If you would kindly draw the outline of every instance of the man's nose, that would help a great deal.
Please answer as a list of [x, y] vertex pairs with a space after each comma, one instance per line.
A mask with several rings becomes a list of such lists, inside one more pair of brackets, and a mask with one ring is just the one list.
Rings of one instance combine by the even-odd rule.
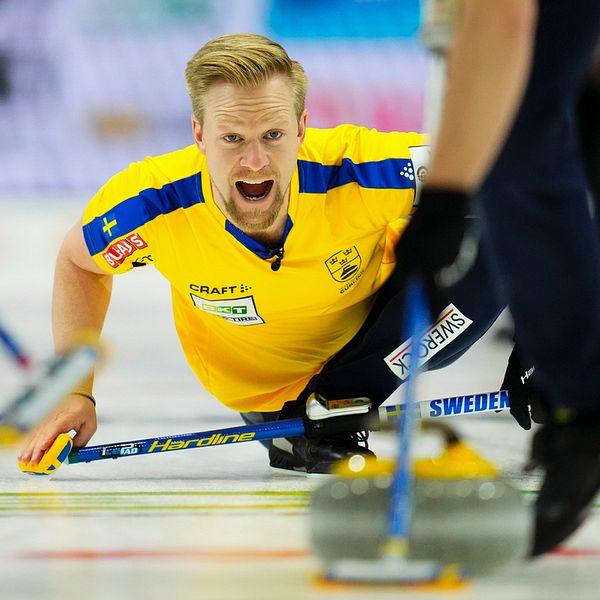
[[242, 157], [240, 162], [241, 166], [250, 169], [257, 171], [269, 165], [269, 158], [267, 153], [260, 141], [254, 140], [246, 143], [244, 147]]

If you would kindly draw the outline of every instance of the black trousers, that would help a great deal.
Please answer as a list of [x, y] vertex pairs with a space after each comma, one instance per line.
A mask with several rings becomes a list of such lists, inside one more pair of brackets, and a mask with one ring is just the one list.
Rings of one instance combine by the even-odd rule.
[[596, 410], [600, 404], [600, 249], [597, 230], [590, 213], [576, 115], [576, 107], [594, 48], [600, 35], [600, 2], [596, 0], [539, 0], [539, 14], [532, 71], [521, 108], [500, 156], [482, 188], [480, 199], [484, 226], [484, 241], [499, 283], [513, 315], [518, 344], [536, 366], [536, 377], [546, 388], [553, 405]]

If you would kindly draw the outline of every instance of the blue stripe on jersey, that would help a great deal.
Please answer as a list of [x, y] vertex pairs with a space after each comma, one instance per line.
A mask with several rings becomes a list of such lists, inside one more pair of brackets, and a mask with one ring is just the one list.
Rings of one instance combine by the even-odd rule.
[[128, 234], [160, 215], [169, 213], [179, 208], [187, 208], [196, 204], [204, 202], [201, 185], [201, 174], [197, 173], [188, 177], [166, 184], [161, 188], [150, 188], [140, 191], [138, 195], [125, 200], [121, 202], [104, 214], [95, 218], [83, 228], [84, 237], [90, 254], [94, 255], [102, 251], [110, 244], [118, 238]]
[[364, 188], [387, 189], [409, 189], [415, 187], [415, 176], [412, 162], [409, 158], [386, 159], [379, 161], [356, 163], [345, 157], [340, 165], [324, 165], [319, 163], [301, 160], [298, 161], [299, 177], [299, 192], [304, 193], [324, 193], [331, 189], [353, 182]]

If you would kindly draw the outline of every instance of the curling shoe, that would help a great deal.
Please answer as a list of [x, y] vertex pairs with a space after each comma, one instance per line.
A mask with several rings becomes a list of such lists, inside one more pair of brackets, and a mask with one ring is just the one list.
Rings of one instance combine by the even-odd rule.
[[334, 464], [341, 460], [357, 454], [374, 457], [374, 453], [369, 450], [367, 442], [368, 432], [352, 432], [331, 434], [323, 438], [309, 438], [302, 436], [273, 439], [269, 452], [270, 466], [275, 468], [310, 473], [330, 473]]
[[536, 433], [533, 440], [530, 463], [527, 468], [542, 467], [545, 471], [545, 477], [535, 505], [535, 530], [531, 556], [535, 557], [551, 550], [573, 533], [584, 521], [600, 488], [600, 414], [588, 415], [579, 414], [574, 418], [561, 418], [563, 411], [557, 411], [552, 417], [551, 421], [540, 428]]

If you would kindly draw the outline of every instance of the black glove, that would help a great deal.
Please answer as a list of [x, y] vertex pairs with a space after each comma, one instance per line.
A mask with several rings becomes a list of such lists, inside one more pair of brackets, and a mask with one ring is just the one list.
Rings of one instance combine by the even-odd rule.
[[475, 260], [476, 242], [469, 248], [463, 245], [467, 232], [467, 223], [469, 219], [470, 203], [468, 195], [461, 191], [425, 187], [422, 191], [418, 208], [396, 246], [397, 268], [407, 275], [415, 275], [420, 276], [432, 303], [435, 305], [441, 288], [449, 287], [461, 278]]
[[501, 389], [509, 391], [510, 399], [510, 413], [524, 430], [530, 430], [532, 421], [538, 423], [547, 423], [548, 407], [544, 392], [535, 382], [534, 377], [535, 367], [531, 365], [524, 367], [520, 354], [515, 344], [508, 360], [508, 363]]

